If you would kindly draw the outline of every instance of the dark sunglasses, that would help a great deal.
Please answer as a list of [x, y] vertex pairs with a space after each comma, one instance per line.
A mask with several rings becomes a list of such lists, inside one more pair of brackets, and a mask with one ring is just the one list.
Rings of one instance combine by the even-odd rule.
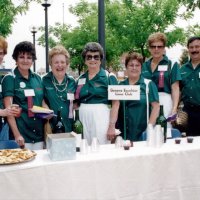
[[150, 46], [151, 49], [160, 49], [164, 48], [164, 46]]
[[92, 59], [96, 60], [100, 60], [100, 55], [93, 55], [95, 56], [90, 55], [86, 55], [85, 59], [88, 60], [92, 60]]

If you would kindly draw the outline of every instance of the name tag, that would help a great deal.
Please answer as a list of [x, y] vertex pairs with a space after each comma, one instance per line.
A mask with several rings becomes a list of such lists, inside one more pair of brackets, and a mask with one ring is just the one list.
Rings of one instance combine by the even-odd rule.
[[78, 85], [84, 85], [86, 82], [86, 78], [81, 78], [80, 80], [79, 78]]
[[199, 79], [200, 77], [200, 71], [199, 73]]
[[70, 100], [74, 100], [74, 94], [72, 93], [67, 93], [67, 99]]
[[168, 65], [158, 65], [158, 71], [167, 71], [168, 67]]
[[2, 92], [2, 85], [0, 83], [0, 92]]
[[35, 96], [35, 93], [33, 89], [26, 89], [25, 88], [24, 93], [26, 97], [31, 96]]

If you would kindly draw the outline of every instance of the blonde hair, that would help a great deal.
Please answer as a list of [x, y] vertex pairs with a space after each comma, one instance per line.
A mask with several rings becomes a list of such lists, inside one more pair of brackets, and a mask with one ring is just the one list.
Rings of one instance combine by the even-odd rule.
[[54, 47], [49, 51], [49, 62], [50, 66], [52, 63], [52, 59], [54, 55], [58, 55], [61, 54], [65, 56], [66, 58], [66, 63], [69, 64], [70, 60], [70, 56], [69, 52], [65, 49], [65, 47], [61, 45], [58, 45]]
[[160, 32], [158, 32], [151, 34], [148, 38], [147, 42], [149, 47], [150, 47], [153, 42], [161, 41], [162, 42], [164, 46], [166, 46], [167, 40], [167, 38], [165, 34]]
[[7, 50], [8, 44], [3, 36], [0, 36], [0, 48], [3, 49], [4, 54], [6, 55], [7, 54]]

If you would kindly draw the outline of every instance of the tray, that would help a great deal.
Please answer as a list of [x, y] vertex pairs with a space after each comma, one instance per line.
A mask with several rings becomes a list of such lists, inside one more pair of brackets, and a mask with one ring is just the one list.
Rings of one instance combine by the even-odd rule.
[[[5, 150], [0, 150], [0, 166], [3, 165], [9, 165], [23, 163], [28, 162], [34, 160], [37, 154], [35, 152], [28, 149], [7, 149]], [[6, 155], [1, 155], [5, 153], [5, 152], [7, 153], [8, 151], [8, 154]], [[28, 157], [26, 158], [25, 159], [25, 154]], [[24, 158], [22, 157], [23, 155], [24, 157]]]

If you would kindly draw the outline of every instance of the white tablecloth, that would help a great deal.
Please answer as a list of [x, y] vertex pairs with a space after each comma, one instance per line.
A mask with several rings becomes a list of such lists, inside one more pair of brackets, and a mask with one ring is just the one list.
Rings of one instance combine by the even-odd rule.
[[32, 199], [41, 200], [46, 199], [87, 200], [110, 200], [114, 199], [133, 200], [200, 200], [200, 138], [195, 138], [193, 144], [187, 144], [186, 139], [182, 139], [181, 145], [175, 145], [173, 140], [169, 141], [160, 148], [150, 148], [145, 146], [145, 142], [134, 143], [135, 146], [128, 151], [121, 149], [116, 149], [114, 145], [107, 145], [101, 146], [99, 153], [91, 153], [84, 155], [77, 154], [76, 160], [72, 160], [52, 162], [49, 158], [47, 150], [36, 151], [37, 155], [34, 160], [27, 163], [3, 166], [0, 166], [0, 199], [4, 200], [9, 199], [27, 200]]

